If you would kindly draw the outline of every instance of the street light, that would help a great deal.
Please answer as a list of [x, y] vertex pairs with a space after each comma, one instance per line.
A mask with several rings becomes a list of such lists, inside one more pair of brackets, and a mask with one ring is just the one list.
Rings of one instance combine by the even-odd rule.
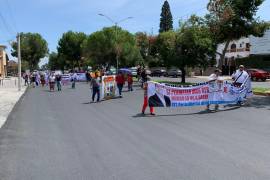
[[[119, 24], [130, 19], [133, 19], [133, 17], [127, 17], [118, 21], [114, 21], [113, 19], [106, 15], [101, 13], [100, 13], [97, 15], [104, 17], [114, 24], [115, 28], [116, 42], [117, 45], [117, 38], [118, 40], [117, 33], [117, 28]], [[118, 73], [119, 66], [118, 68], [119, 64], [119, 55], [118, 51], [119, 52], [117, 48], [116, 52], [117, 50], [116, 55], [117, 66], [116, 69]]]

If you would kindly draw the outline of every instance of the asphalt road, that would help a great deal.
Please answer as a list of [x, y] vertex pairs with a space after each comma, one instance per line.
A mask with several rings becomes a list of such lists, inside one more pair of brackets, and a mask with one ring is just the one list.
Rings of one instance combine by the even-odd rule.
[[216, 113], [202, 113], [203, 107], [171, 109], [156, 109], [157, 117], [143, 117], [139, 116], [143, 97], [143, 93], [140, 89], [132, 93], [125, 93], [123, 99], [116, 99], [95, 104], [90, 104], [89, 87], [81, 83], [76, 90], [65, 88], [63, 92], [57, 92], [51, 93], [44, 89], [38, 88], [29, 90], [19, 104], [15, 107], [14, 111], [0, 132], [0, 180], [7, 180], [243, 180], [265, 180], [270, 179], [270, 98], [256, 97], [252, 99], [251, 106], [239, 108], [231, 107]]

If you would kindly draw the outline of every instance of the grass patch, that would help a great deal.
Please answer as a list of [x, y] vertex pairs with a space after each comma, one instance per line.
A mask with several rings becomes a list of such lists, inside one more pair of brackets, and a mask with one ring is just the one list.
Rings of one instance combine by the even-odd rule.
[[256, 93], [265, 93], [270, 91], [270, 89], [268, 88], [263, 88], [255, 87], [257, 88], [253, 88], [253, 92]]

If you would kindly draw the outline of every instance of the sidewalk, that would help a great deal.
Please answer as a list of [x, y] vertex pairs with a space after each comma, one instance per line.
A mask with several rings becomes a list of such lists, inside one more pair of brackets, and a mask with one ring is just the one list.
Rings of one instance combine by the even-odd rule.
[[18, 91], [17, 82], [17, 78], [9, 78], [11, 79], [6, 79], [2, 82], [4, 83], [0, 85], [0, 128], [3, 126], [6, 121], [9, 114], [12, 110], [15, 105], [24, 93], [26, 89], [26, 87], [22, 86], [22, 90], [20, 92]]

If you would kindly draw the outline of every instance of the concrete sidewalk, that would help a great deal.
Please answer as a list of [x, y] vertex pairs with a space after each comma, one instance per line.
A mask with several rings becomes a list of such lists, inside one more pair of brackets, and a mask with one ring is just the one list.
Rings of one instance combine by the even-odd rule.
[[6, 121], [9, 114], [12, 110], [15, 105], [19, 100], [26, 90], [26, 87], [23, 86], [21, 91], [19, 93], [17, 86], [16, 88], [17, 80], [16, 78], [11, 78], [9, 79], [5, 79], [2, 85], [0, 85], [0, 128], [3, 126]]

